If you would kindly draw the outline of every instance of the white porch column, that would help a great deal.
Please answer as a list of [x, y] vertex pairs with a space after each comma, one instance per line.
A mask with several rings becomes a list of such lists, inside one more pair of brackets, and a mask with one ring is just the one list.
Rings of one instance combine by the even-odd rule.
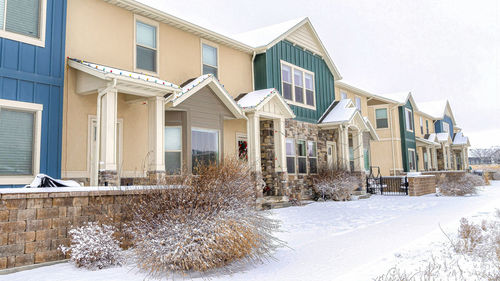
[[261, 164], [260, 141], [260, 124], [259, 115], [255, 113], [250, 113], [247, 115], [248, 119], [247, 125], [248, 143], [248, 158], [250, 166], [254, 171], [260, 173], [261, 171]]
[[100, 136], [101, 140], [100, 147], [100, 152], [99, 171], [117, 171], [117, 162], [116, 164], [117, 156], [116, 150], [117, 136], [117, 89], [109, 89], [107, 93], [103, 95], [102, 99]]
[[437, 150], [434, 146], [432, 155], [433, 159], [433, 168], [434, 170], [438, 170], [438, 165], [437, 154]]
[[364, 155], [363, 138], [363, 134], [361, 131], [357, 131], [357, 135], [356, 139], [357, 139], [354, 149], [358, 150], [358, 153], [353, 153], [359, 158], [355, 159], [355, 163], [357, 163], [357, 171], [363, 171], [364, 169]]
[[432, 158], [431, 151], [432, 148], [431, 147], [427, 147], [426, 149], [427, 157], [427, 170], [431, 170], [434, 164], [434, 162]]
[[345, 169], [349, 169], [349, 159], [350, 161], [349, 152], [349, 143], [348, 132], [348, 128], [344, 126], [342, 126], [342, 137], [341, 141], [342, 153], [342, 165], [344, 168]]
[[452, 160], [451, 147], [448, 147], [447, 149], [448, 161], [449, 159], [448, 163], [449, 161], [448, 165], [448, 169], [451, 169], [449, 170], [453, 169], [452, 162], [451, 164]]
[[444, 170], [447, 170], [448, 165], [446, 148], [445, 145], [442, 145], [442, 154], [444, 166], [443, 167]]
[[165, 171], [164, 148], [165, 105], [163, 97], [155, 97], [148, 99], [148, 149], [150, 157], [149, 158], [149, 164], [148, 171]]
[[275, 170], [278, 172], [287, 172], [286, 153], [286, 148], [285, 125], [285, 121], [284, 117], [279, 119], [273, 119], [273, 126], [275, 131], [274, 133], [275, 155]]

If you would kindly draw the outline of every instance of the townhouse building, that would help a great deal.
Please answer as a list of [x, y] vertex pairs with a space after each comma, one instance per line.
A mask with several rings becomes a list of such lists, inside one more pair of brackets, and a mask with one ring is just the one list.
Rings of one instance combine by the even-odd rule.
[[37, 174], [43, 173], [59, 179], [61, 170], [62, 122], [64, 72], [64, 56], [66, 17], [66, 1], [33, 0], [27, 1], [5, 0], [0, 2], [0, 187], [16, 187], [29, 184]]

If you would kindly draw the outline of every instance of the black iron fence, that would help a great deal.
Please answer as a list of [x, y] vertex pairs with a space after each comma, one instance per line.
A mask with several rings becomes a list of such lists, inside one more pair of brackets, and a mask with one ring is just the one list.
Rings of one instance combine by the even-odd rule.
[[[408, 180], [406, 176], [389, 176], [383, 177], [381, 176], [379, 167], [370, 167], [370, 173], [366, 180], [367, 192], [371, 194], [390, 195], [408, 195]], [[375, 170], [377, 171], [376, 175], [372, 172]]]

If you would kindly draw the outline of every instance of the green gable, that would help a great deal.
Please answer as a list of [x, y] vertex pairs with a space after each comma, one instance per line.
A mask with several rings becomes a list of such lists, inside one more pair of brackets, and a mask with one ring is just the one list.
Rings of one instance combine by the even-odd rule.
[[290, 105], [296, 116], [296, 120], [312, 123], [317, 123], [317, 121], [328, 107], [335, 99], [334, 82], [334, 78], [327, 65], [321, 57], [292, 44], [285, 40], [279, 42], [264, 53], [257, 55], [254, 62], [255, 88], [256, 90], [268, 88], [276, 88], [281, 94], [281, 66], [280, 61], [282, 60], [307, 70], [314, 72], [315, 82], [315, 88], [316, 110], [300, 107], [301, 106]]

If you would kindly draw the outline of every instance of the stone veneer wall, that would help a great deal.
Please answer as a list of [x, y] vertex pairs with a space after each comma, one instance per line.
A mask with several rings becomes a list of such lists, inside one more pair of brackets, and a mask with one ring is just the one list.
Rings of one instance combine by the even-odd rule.
[[423, 175], [425, 176], [408, 177], [408, 192], [409, 196], [419, 196], [429, 194], [436, 193], [436, 177], [433, 175]]
[[48, 192], [23, 192], [19, 188], [19, 193], [3, 193], [0, 189], [0, 270], [2, 269], [65, 259], [68, 258], [57, 250], [60, 245], [69, 245], [70, 241], [68, 231], [72, 227], [78, 227], [89, 221], [97, 221], [109, 214], [118, 220], [124, 216], [121, 212], [122, 204], [126, 202], [125, 197], [130, 194], [138, 194], [139, 190], [122, 191], [118, 190], [94, 191]]

